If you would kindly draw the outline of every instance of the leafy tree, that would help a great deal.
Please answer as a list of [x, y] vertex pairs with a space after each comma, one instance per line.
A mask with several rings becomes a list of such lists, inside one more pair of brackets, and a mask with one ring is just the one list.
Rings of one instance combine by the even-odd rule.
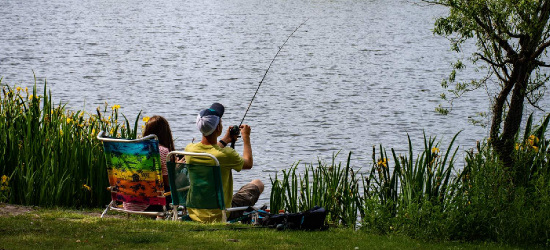
[[[460, 60], [455, 64], [449, 78], [443, 81], [442, 86], [449, 89], [453, 96], [451, 102], [466, 92], [486, 87], [490, 84], [497, 89], [496, 95], [491, 97], [492, 113], [490, 128], [490, 142], [506, 167], [510, 168], [515, 164], [512, 155], [514, 148], [514, 139], [520, 128], [524, 109], [524, 103], [528, 103], [539, 109], [538, 102], [543, 97], [549, 77], [541, 69], [550, 65], [541, 59], [546, 56], [547, 48], [550, 44], [550, 0], [425, 0], [427, 2], [445, 6], [449, 9], [448, 16], [436, 19], [434, 33], [449, 38], [453, 50], [460, 52], [462, 43], [472, 38], [476, 41], [477, 51], [473, 54], [472, 61], [478, 68], [487, 70], [487, 75], [481, 79], [468, 82], [460, 82], [455, 80], [457, 71], [465, 67]], [[442, 98], [448, 98], [443, 93]], [[439, 110], [445, 112], [444, 108]]]

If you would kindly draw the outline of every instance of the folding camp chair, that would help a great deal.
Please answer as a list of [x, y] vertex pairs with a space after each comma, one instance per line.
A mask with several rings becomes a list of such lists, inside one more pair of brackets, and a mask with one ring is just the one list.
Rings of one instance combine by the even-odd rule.
[[[246, 207], [226, 208], [225, 205], [220, 166], [219, 162], [214, 155], [206, 153], [197, 153], [181, 151], [171, 151], [167, 157], [168, 160], [167, 165], [169, 181], [171, 187], [172, 205], [173, 206], [172, 215], [173, 220], [179, 220], [178, 207], [183, 207], [182, 216], [187, 216], [187, 208], [204, 209], [220, 209], [222, 213], [222, 222], [227, 222], [227, 212], [243, 210], [249, 209]], [[184, 164], [177, 164], [171, 160], [177, 155], [190, 155], [196, 157], [205, 157], [211, 159], [214, 164], [210, 165]]]
[[[103, 212], [101, 218], [110, 210], [131, 214], [138, 214], [151, 216], [164, 217], [170, 214], [166, 212], [166, 207], [167, 201], [164, 195], [164, 186], [161, 171], [161, 166], [158, 139], [156, 135], [150, 135], [143, 138], [133, 140], [127, 139], [109, 138], [103, 131], [98, 134], [97, 138], [103, 142], [105, 156], [107, 163], [107, 169], [109, 181], [109, 189], [111, 193], [111, 202]], [[119, 205], [123, 202], [127, 202], [136, 204], [159, 205], [163, 206], [163, 211], [136, 211], [125, 209]]]

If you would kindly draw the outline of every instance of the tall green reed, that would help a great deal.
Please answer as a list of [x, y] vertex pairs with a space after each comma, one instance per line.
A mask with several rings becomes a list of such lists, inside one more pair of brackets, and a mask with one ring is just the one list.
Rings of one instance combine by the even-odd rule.
[[95, 137], [100, 130], [105, 130], [113, 136], [132, 138], [136, 137], [138, 115], [133, 128], [129, 126], [129, 121], [124, 116], [124, 122], [119, 123], [118, 118], [120, 105], [114, 105], [110, 107], [106, 104], [102, 109], [98, 107], [97, 114], [88, 114], [83, 111], [74, 111], [67, 109], [64, 104], [54, 104], [45, 82], [41, 96], [37, 90], [36, 83], [31, 91], [27, 88], [3, 86], [0, 101], [0, 176], [5, 176], [9, 181], [10, 195], [4, 199], [11, 203], [29, 205], [52, 206], [70, 206], [81, 207], [102, 206], [110, 199], [110, 195], [105, 189], [108, 185], [105, 160], [102, 145]]
[[380, 144], [379, 151], [379, 156], [377, 157], [376, 147], [373, 147], [373, 164], [369, 175], [363, 177], [363, 203], [362, 224], [366, 229], [385, 233], [394, 230], [401, 230], [406, 227], [420, 228], [425, 221], [426, 216], [432, 216], [436, 213], [444, 212], [445, 208], [452, 205], [450, 199], [456, 191], [457, 176], [453, 174], [455, 158], [459, 147], [453, 148], [454, 143], [459, 133], [456, 133], [444, 154], [440, 151], [440, 144], [435, 137], [428, 138], [424, 134], [424, 149], [416, 155], [410, 138], [408, 136], [408, 152], [404, 155], [398, 154], [391, 148], [392, 160], [389, 159], [385, 149]]
[[329, 164], [323, 161], [319, 160], [316, 167], [312, 164], [305, 164], [304, 168], [301, 174], [297, 173], [299, 163], [294, 164], [291, 168], [282, 171], [282, 179], [278, 179], [277, 175], [271, 179], [272, 187], [270, 202], [270, 207], [272, 212], [276, 212], [282, 209], [291, 213], [307, 210], [312, 208], [317, 205], [323, 207], [329, 211], [328, 216], [329, 223], [348, 225], [354, 226], [357, 224], [358, 212], [362, 206], [362, 200], [359, 193], [359, 180], [357, 172], [351, 166], [351, 153], [350, 153], [344, 166], [340, 163], [336, 163], [337, 154], [333, 155], [331, 163]]

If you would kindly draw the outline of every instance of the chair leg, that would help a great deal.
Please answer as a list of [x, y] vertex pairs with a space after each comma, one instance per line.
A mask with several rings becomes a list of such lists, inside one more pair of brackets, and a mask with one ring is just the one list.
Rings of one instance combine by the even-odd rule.
[[222, 210], [222, 222], [225, 222], [223, 223], [227, 222], [227, 217], [226, 210]]
[[106, 208], [101, 215], [100, 219], [101, 218], [103, 218], [109, 210], [114, 201], [111, 201], [107, 206]]
[[178, 219], [178, 206], [176, 205], [174, 205], [172, 211], [172, 219], [173, 221], [177, 221]]

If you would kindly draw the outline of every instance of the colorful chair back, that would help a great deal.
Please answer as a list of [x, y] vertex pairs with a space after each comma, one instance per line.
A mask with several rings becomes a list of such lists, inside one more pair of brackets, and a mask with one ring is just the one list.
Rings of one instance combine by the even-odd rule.
[[98, 139], [103, 142], [105, 156], [107, 163], [107, 169], [110, 187], [108, 188], [111, 193], [111, 202], [101, 216], [102, 217], [110, 210], [115, 210], [120, 212], [150, 215], [164, 216], [166, 212], [149, 212], [128, 210], [120, 207], [120, 203], [125, 202], [137, 204], [158, 205], [165, 207], [167, 203], [164, 194], [164, 187], [162, 177], [158, 138], [154, 135], [150, 135], [140, 139], [136, 139], [132, 140], [107, 137], [103, 131], [98, 134]]

